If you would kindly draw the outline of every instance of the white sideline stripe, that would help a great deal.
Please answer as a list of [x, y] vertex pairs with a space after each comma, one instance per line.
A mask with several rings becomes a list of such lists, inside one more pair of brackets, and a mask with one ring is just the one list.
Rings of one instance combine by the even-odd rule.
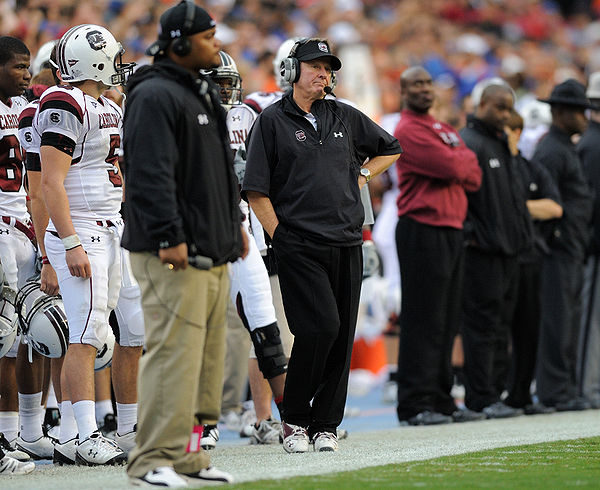
[[[212, 463], [216, 468], [231, 473], [237, 482], [264, 479], [280, 479], [294, 476], [323, 474], [341, 471], [350, 471], [365, 467], [421, 460], [502, 447], [596, 436], [600, 436], [600, 410], [590, 410], [582, 412], [568, 412], [534, 416], [525, 416], [509, 419], [424, 427], [402, 427], [392, 426], [389, 430], [351, 433], [348, 439], [340, 441], [338, 453], [325, 453], [285, 454], [280, 445], [265, 446], [255, 445], [244, 446], [220, 444], [210, 454]], [[12, 477], [2, 477], [0, 482], [3, 490], [39, 488], [45, 490], [105, 490], [131, 490], [123, 467], [54, 467], [50, 464], [39, 464], [31, 475]]]

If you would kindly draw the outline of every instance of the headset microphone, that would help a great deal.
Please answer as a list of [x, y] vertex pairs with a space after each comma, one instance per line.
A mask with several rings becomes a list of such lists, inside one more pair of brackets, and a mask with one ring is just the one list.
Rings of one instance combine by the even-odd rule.
[[328, 85], [326, 86], [325, 86], [323, 90], [328, 95], [332, 95], [333, 97], [337, 97], [333, 91], [332, 87]]

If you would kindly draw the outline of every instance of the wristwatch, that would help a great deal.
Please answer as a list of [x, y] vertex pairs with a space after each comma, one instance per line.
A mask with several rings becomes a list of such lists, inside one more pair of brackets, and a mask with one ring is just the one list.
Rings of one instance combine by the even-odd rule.
[[362, 167], [360, 170], [360, 175], [364, 177], [365, 178], [367, 183], [371, 180], [371, 172], [368, 168]]

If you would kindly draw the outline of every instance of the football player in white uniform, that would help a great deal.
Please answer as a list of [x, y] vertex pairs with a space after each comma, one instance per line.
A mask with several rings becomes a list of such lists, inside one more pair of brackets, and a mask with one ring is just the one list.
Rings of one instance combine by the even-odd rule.
[[[8, 286], [15, 294], [35, 272], [35, 239], [26, 203], [25, 172], [18, 137], [18, 118], [27, 101], [19, 95], [28, 87], [31, 77], [28, 71], [30, 58], [29, 50], [20, 40], [3, 35], [0, 39], [0, 63], [2, 67], [0, 81], [0, 256]], [[42, 393], [42, 381], [44, 360], [42, 356], [33, 354], [33, 363], [28, 363], [27, 348], [16, 339], [11, 349], [0, 363], [0, 431], [4, 433], [8, 441], [18, 443], [25, 448], [25, 453], [18, 451], [18, 458], [26, 459], [28, 454], [37, 459], [51, 457], [53, 449], [52, 441], [42, 433], [40, 416]], [[17, 385], [18, 391], [20, 426], [17, 414]], [[19, 428], [21, 436], [17, 439]]]
[[[117, 153], [121, 143], [122, 112], [120, 107], [101, 95], [107, 87], [122, 84], [134, 65], [121, 63], [122, 48], [109, 31], [100, 26], [87, 24], [73, 27], [62, 36], [55, 50], [61, 78], [70, 85], [49, 88], [42, 96], [32, 127], [41, 135], [41, 187], [50, 219], [45, 237], [46, 250], [50, 261], [56, 271], [69, 324], [69, 345], [62, 372], [63, 409], [70, 400], [77, 424], [71, 439], [79, 432], [75, 458], [82, 465], [118, 464], [126, 461], [126, 454], [113, 442], [103, 437], [97, 429], [94, 405], [94, 361], [97, 351], [103, 344], [108, 334], [108, 315], [117, 302], [121, 285], [121, 260], [118, 228], [122, 222], [119, 212], [122, 198], [122, 182]], [[66, 440], [61, 429], [61, 443]]]
[[[256, 240], [250, 239], [249, 254], [243, 259], [239, 259], [231, 265], [230, 272], [231, 283], [230, 296], [244, 325], [249, 330], [253, 345], [253, 350], [249, 364], [249, 379], [256, 412], [257, 421], [252, 430], [251, 441], [257, 444], [279, 443], [280, 423], [271, 416], [271, 396], [279, 405], [283, 395], [288, 354], [284, 352], [271, 292], [269, 277]], [[234, 152], [234, 166], [241, 185], [245, 167], [245, 139], [257, 116], [256, 112], [241, 101], [242, 86], [241, 79], [234, 60], [226, 53], [221, 50], [221, 65], [211, 72], [211, 77], [219, 85], [223, 107], [227, 110], [227, 123], [231, 147]], [[262, 227], [255, 231], [250, 223], [250, 212], [247, 202], [240, 200], [240, 209], [244, 216], [243, 226], [246, 233], [251, 237], [254, 231], [254, 237], [264, 250], [264, 237]]]

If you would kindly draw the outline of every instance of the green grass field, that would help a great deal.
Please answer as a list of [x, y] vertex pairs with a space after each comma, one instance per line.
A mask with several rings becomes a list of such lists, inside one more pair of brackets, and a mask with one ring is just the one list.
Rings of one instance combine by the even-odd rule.
[[600, 437], [503, 448], [435, 459], [367, 468], [356, 471], [294, 478], [278, 481], [264, 480], [226, 487], [232, 489], [323, 489], [404, 488], [484, 488], [539, 489], [550, 490], [575, 487], [600, 489]]

